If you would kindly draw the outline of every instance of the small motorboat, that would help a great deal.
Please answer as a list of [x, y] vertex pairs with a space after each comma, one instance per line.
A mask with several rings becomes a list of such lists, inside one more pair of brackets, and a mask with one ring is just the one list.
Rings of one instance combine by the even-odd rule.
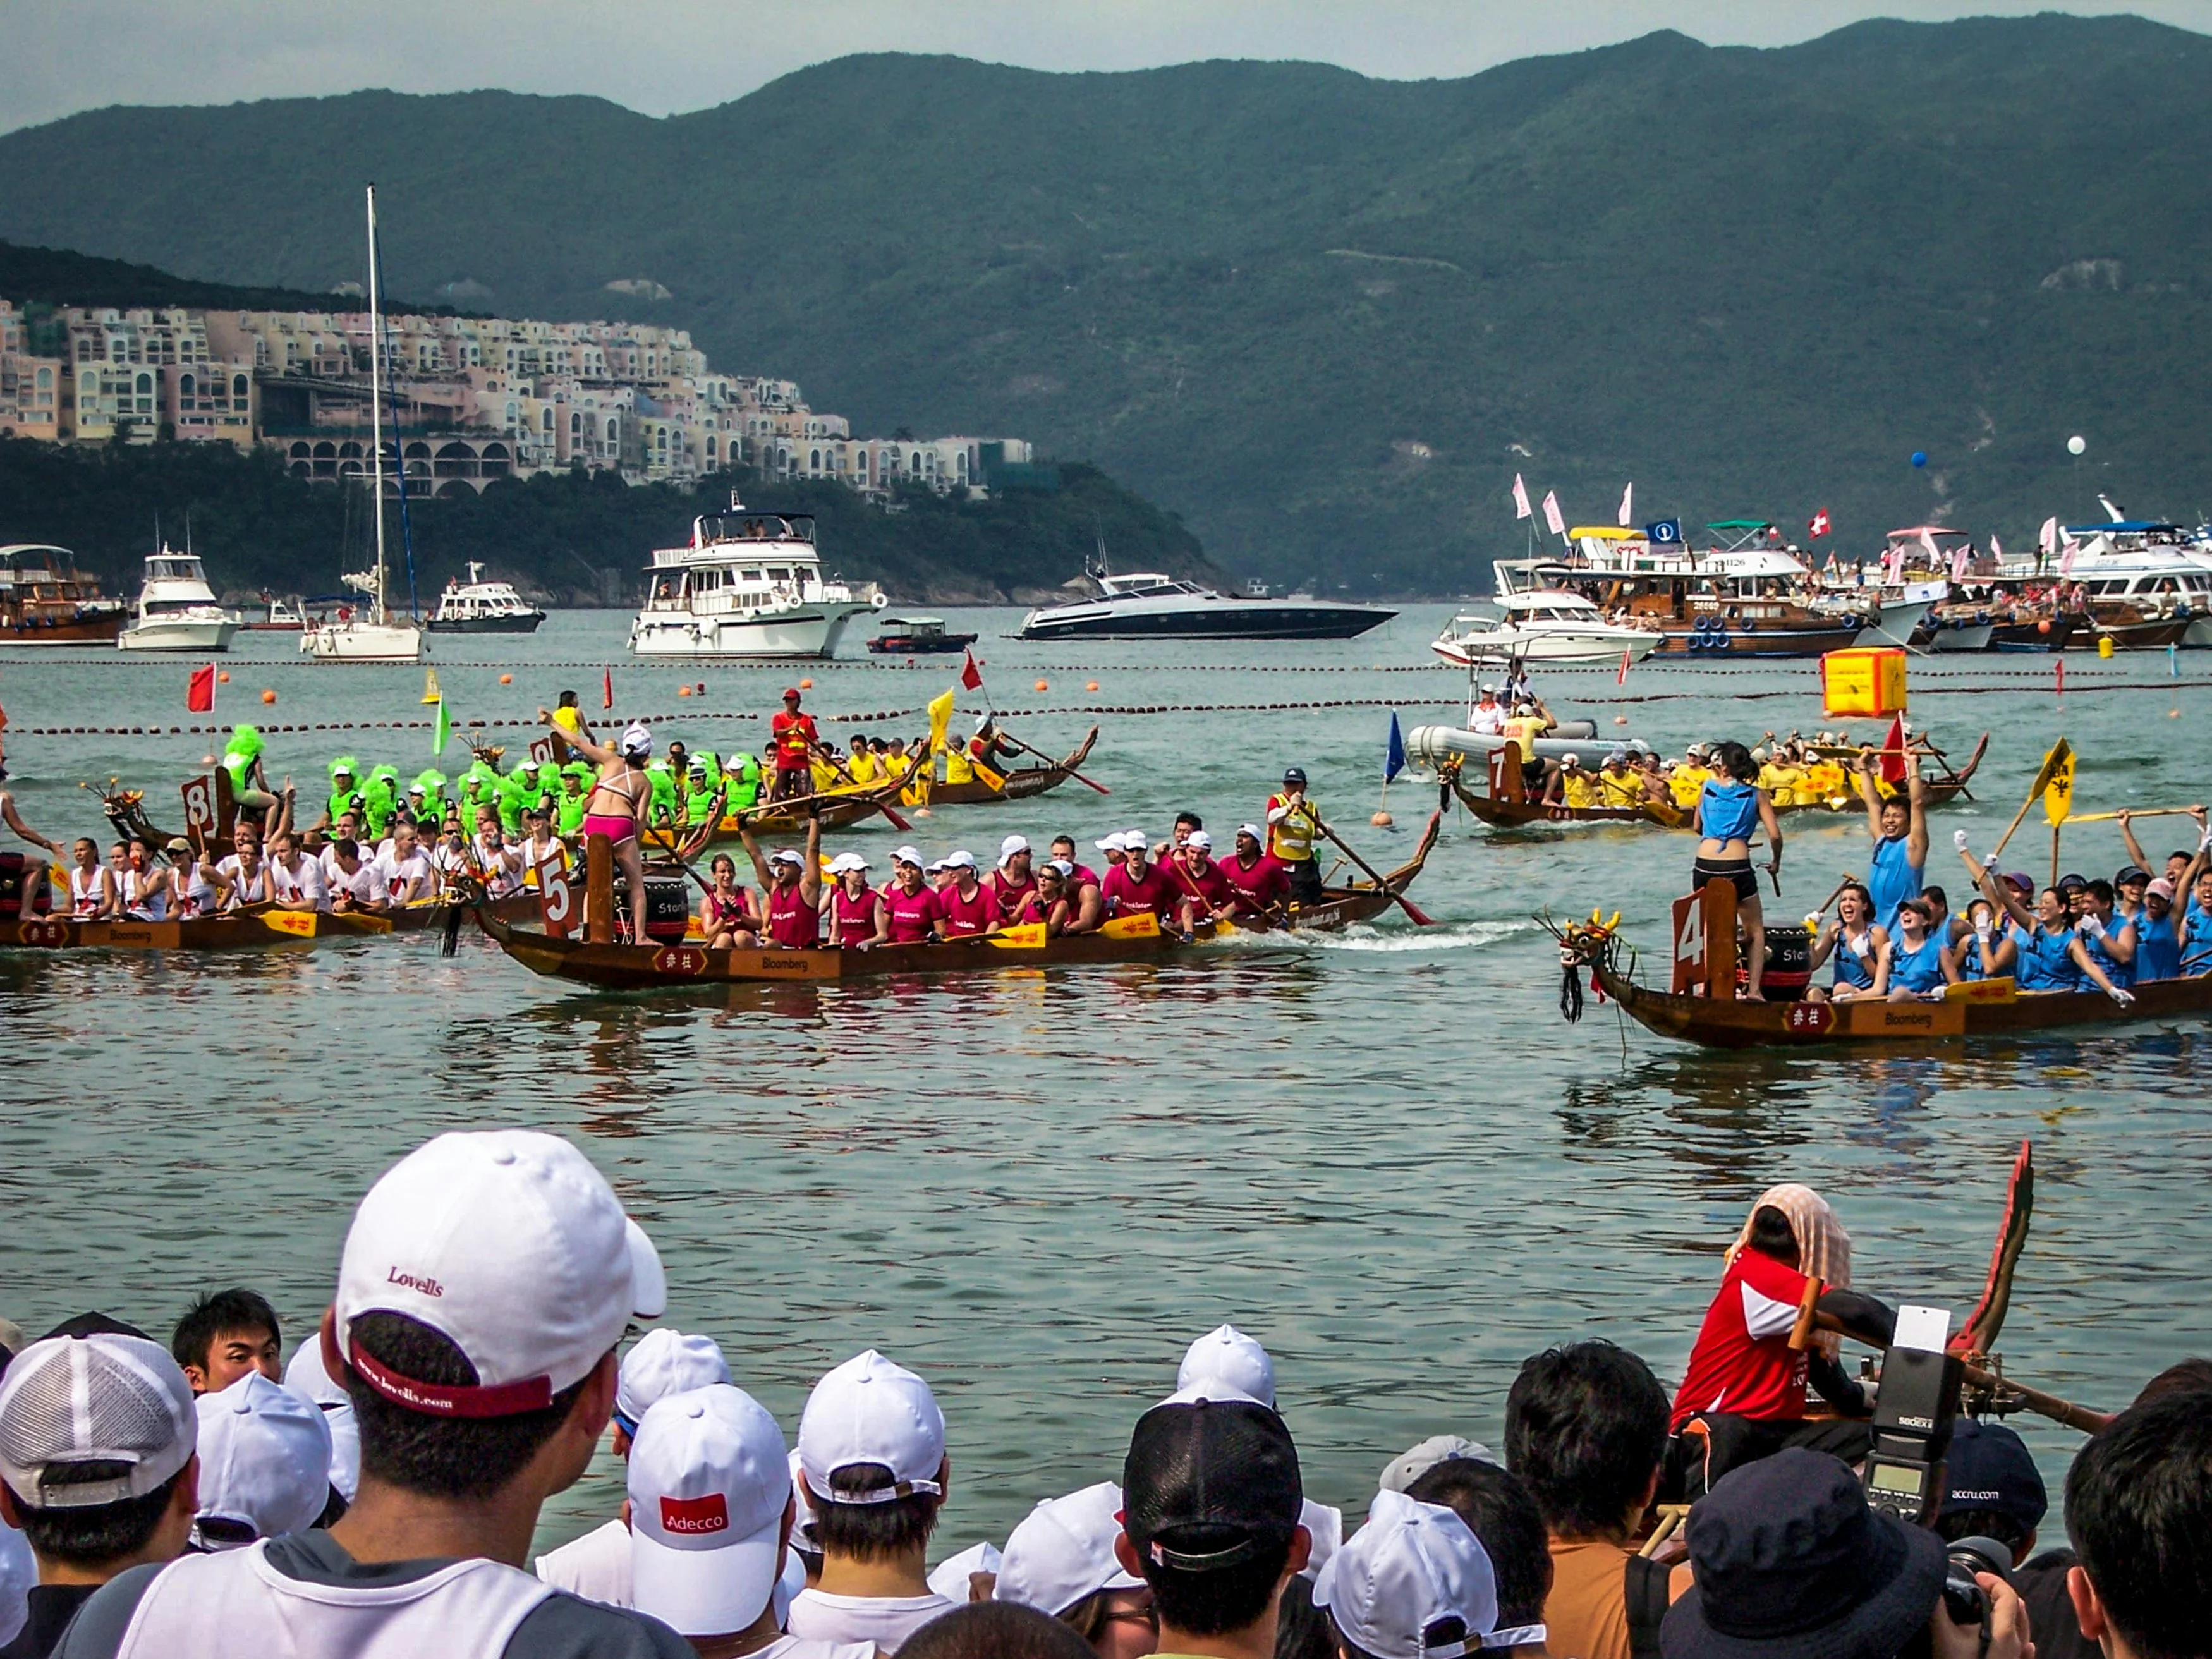
[[1559, 587], [1502, 594], [1496, 602], [1504, 615], [1498, 618], [1475, 613], [1459, 614], [1431, 646], [1433, 652], [1446, 661], [1464, 666], [1534, 663], [1613, 662], [1626, 652], [1632, 664], [1642, 660], [1662, 644], [1663, 636], [1656, 629], [1638, 629], [1609, 622], [1599, 606], [1582, 594]]
[[483, 564], [472, 562], [467, 565], [467, 582], [449, 581], [426, 626], [432, 632], [486, 634], [530, 634], [545, 620], [546, 612], [524, 600], [510, 582], [482, 580]]
[[918, 616], [907, 617], [884, 617], [881, 623], [882, 633], [866, 642], [870, 653], [883, 655], [918, 655], [963, 652], [980, 636], [974, 633], [948, 633], [942, 617]]
[[206, 580], [201, 561], [193, 553], [177, 553], [164, 544], [156, 554], [146, 557], [143, 583], [132, 622], [117, 638], [120, 650], [224, 653], [243, 622], [240, 614], [222, 606]]

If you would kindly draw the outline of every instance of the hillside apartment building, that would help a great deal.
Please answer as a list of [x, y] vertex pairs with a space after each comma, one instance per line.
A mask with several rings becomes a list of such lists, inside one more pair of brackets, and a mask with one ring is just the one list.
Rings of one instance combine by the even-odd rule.
[[[690, 481], [736, 461], [781, 479], [831, 479], [876, 497], [900, 482], [985, 491], [996, 478], [1048, 483], [1027, 441], [1010, 438], [854, 438], [844, 416], [811, 410], [794, 381], [714, 373], [686, 331], [647, 325], [387, 314], [383, 332], [387, 477], [404, 465], [412, 495], [480, 490], [494, 479], [574, 470], [615, 471], [629, 482]], [[296, 477], [334, 482], [369, 471], [371, 377], [368, 313], [17, 306], [0, 298], [0, 434], [69, 443], [152, 441], [157, 435], [275, 448]]]

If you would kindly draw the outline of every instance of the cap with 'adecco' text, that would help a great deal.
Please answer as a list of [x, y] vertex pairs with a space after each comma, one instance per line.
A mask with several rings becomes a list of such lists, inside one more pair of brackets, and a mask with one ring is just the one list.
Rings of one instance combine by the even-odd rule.
[[729, 1383], [732, 1380], [722, 1351], [712, 1338], [664, 1327], [647, 1332], [622, 1359], [613, 1417], [634, 1437], [646, 1412], [661, 1399], [716, 1383]]
[[690, 1638], [726, 1634], [749, 1629], [768, 1607], [778, 1577], [782, 1521], [793, 1493], [784, 1441], [773, 1417], [746, 1393], [726, 1382], [668, 1395], [648, 1407], [638, 1427], [628, 1464], [633, 1607]]
[[[196, 1449], [198, 1422], [189, 1384], [169, 1352], [146, 1338], [105, 1334], [51, 1338], [31, 1344], [13, 1359], [0, 1385], [0, 1476], [22, 1504], [45, 1510], [103, 1506], [150, 1493], [185, 1467]], [[93, 1462], [127, 1464], [126, 1472], [112, 1479], [69, 1483], [68, 1466]]]
[[1247, 1399], [1164, 1403], [1146, 1413], [1136, 1425], [1124, 1468], [1124, 1530], [1148, 1562], [1179, 1572], [1204, 1572], [1237, 1565], [1288, 1540], [1299, 1524], [1304, 1501], [1296, 1449], [1287, 1429], [1274, 1411]]
[[[586, 1376], [616, 1346], [641, 1298], [624, 1212], [607, 1183], [575, 1148], [555, 1135], [503, 1130], [442, 1134], [410, 1154], [380, 1178], [357, 1208], [344, 1245], [334, 1313], [341, 1355], [370, 1387], [402, 1407], [438, 1416], [490, 1419], [541, 1408]], [[373, 1358], [353, 1339], [353, 1322], [374, 1311], [404, 1316], [446, 1336], [475, 1368], [477, 1383], [440, 1385], [403, 1376]]]
[[[798, 1446], [804, 1477], [814, 1501], [860, 1504], [887, 1503], [916, 1493], [943, 1495], [939, 1476], [945, 1460], [945, 1430], [942, 1414], [926, 1381], [871, 1349], [833, 1369], [817, 1383], [803, 1412]], [[838, 1490], [830, 1483], [838, 1472], [860, 1465], [878, 1465], [890, 1470], [890, 1484], [860, 1492]]]
[[1276, 1404], [1272, 1359], [1260, 1342], [1226, 1323], [1192, 1342], [1178, 1370], [1177, 1395], [1202, 1389], [1206, 1384], [1218, 1384], [1239, 1396], [1273, 1408]]
[[1378, 1492], [1364, 1525], [1331, 1558], [1313, 1589], [1314, 1605], [1328, 1610], [1346, 1642], [1376, 1659], [1456, 1659], [1478, 1649], [1496, 1627], [1498, 1610], [1493, 1566], [1476, 1535], [1454, 1510], [1385, 1490]]

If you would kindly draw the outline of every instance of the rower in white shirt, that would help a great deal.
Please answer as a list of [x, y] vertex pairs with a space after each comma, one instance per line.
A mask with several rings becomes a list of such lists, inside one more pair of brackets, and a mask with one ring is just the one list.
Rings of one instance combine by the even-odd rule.
[[275, 902], [280, 909], [326, 912], [330, 908], [328, 885], [320, 860], [301, 854], [295, 838], [289, 830], [281, 830], [271, 839], [269, 872]]
[[249, 906], [268, 903], [273, 897], [270, 868], [262, 851], [259, 831], [250, 821], [240, 819], [234, 834], [235, 851], [219, 860], [209, 875], [221, 896], [221, 908], [227, 912]]
[[475, 860], [484, 882], [488, 896], [496, 901], [519, 890], [523, 883], [524, 861], [519, 850], [507, 844], [496, 810], [488, 805], [477, 809], [477, 829], [471, 845]]
[[434, 897], [436, 878], [429, 860], [419, 847], [415, 825], [403, 820], [395, 824], [388, 848], [380, 852], [374, 864], [385, 883], [393, 904], [405, 906]]
[[359, 845], [349, 837], [335, 842], [331, 848], [335, 872], [326, 889], [333, 911], [343, 912], [352, 910], [381, 912], [392, 908], [388, 885], [374, 860], [362, 858]]

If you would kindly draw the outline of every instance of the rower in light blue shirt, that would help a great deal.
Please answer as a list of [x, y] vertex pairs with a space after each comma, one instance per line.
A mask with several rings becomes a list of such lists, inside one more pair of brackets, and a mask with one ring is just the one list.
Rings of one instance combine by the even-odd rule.
[[1874, 843], [1867, 882], [1874, 901], [1876, 922], [1894, 938], [1899, 903], [1923, 893], [1929, 848], [1923, 787], [1916, 756], [1907, 757], [1907, 794], [1903, 798], [1884, 795], [1878, 784], [1877, 763], [1872, 750], [1862, 751], [1858, 765], [1858, 783]]

